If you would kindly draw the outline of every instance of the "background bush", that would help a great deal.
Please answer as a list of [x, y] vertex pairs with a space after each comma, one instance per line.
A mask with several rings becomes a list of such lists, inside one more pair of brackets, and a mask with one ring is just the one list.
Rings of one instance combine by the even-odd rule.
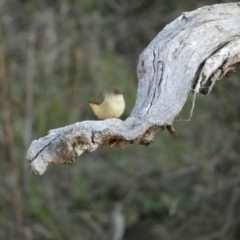
[[126, 225], [124, 240], [181, 240], [203, 239], [207, 240], [230, 239], [240, 239], [240, 195], [239, 188], [240, 180], [239, 141], [240, 125], [239, 121], [240, 107], [238, 91], [240, 86], [238, 73], [230, 78], [222, 80], [207, 97], [198, 96], [193, 118], [188, 122], [191, 105], [191, 93], [186, 105], [174, 123], [178, 136], [171, 136], [165, 131], [159, 131], [154, 142], [149, 148], [130, 146], [123, 150], [104, 148], [90, 154], [82, 155], [74, 165], [51, 165], [42, 177], [31, 175], [25, 156], [31, 141], [45, 135], [48, 130], [88, 119], [96, 119], [87, 103], [90, 99], [107, 86], [114, 85], [122, 87], [125, 92], [127, 107], [122, 119], [128, 118], [135, 103], [137, 85], [136, 68], [138, 56], [163, 27], [185, 11], [190, 11], [202, 6], [229, 1], [199, 1], [113, 0], [82, 0], [40, 1], [30, 0], [14, 1], [0, 2], [0, 109], [0, 154], [1, 160], [0, 177], [1, 181], [0, 194], [0, 239], [77, 239], [111, 239], [112, 226], [114, 213], [124, 217]]

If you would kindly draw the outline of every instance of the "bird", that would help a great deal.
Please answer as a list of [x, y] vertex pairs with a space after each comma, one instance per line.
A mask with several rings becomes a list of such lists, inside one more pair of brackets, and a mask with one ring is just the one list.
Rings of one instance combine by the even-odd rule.
[[111, 118], [118, 118], [123, 114], [125, 107], [125, 103], [123, 95], [123, 91], [118, 87], [110, 86], [112, 87], [109, 87], [103, 91], [101, 93], [99, 96], [89, 101], [89, 104], [92, 109], [94, 113], [98, 118], [103, 120]]

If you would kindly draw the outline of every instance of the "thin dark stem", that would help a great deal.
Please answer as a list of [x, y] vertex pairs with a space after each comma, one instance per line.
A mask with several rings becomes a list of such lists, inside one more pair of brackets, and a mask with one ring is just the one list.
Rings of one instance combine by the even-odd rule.
[[13, 182], [12, 189], [12, 198], [17, 230], [18, 234], [18, 239], [24, 239], [23, 224], [23, 212], [21, 198], [21, 193], [19, 181], [19, 176], [15, 160], [14, 153], [14, 137], [11, 113], [11, 106], [9, 92], [9, 88], [7, 78], [7, 73], [6, 66], [4, 44], [3, 37], [3, 33], [1, 23], [0, 26], [0, 82], [2, 91], [3, 115], [3, 126], [5, 134], [5, 146], [6, 156], [10, 164], [11, 174]]

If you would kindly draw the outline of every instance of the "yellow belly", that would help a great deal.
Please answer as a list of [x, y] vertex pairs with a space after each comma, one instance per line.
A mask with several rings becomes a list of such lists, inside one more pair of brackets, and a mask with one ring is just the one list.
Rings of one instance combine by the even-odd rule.
[[124, 99], [122, 95], [111, 98], [105, 98], [105, 100], [100, 104], [99, 105], [97, 104], [90, 103], [91, 108], [92, 106], [93, 111], [98, 118], [102, 119], [115, 118], [119, 118], [122, 114], [124, 111], [125, 107], [125, 103]]

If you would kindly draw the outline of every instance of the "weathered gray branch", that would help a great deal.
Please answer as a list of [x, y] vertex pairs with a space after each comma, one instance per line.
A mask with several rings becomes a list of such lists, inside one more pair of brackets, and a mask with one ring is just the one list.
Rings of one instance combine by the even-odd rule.
[[31, 169], [36, 174], [43, 174], [46, 168], [49, 163], [73, 163], [78, 156], [85, 152], [91, 152], [104, 145], [121, 147], [128, 143], [147, 145], [153, 141], [155, 126], [163, 127], [167, 127], [170, 132], [175, 131], [170, 127], [175, 117], [181, 110], [186, 101], [188, 93], [192, 88], [195, 93], [208, 94], [215, 83], [223, 77], [232, 74], [235, 70], [234, 65], [240, 61], [240, 3], [229, 3], [203, 7], [191, 12], [186, 12], [164, 28], [153, 40], [140, 56], [137, 70], [139, 82], [136, 103], [130, 117], [123, 121], [116, 119], [110, 119], [103, 121], [87, 121], [81, 122], [61, 128], [53, 130], [45, 137], [33, 141], [27, 153], [27, 158], [31, 163]]

